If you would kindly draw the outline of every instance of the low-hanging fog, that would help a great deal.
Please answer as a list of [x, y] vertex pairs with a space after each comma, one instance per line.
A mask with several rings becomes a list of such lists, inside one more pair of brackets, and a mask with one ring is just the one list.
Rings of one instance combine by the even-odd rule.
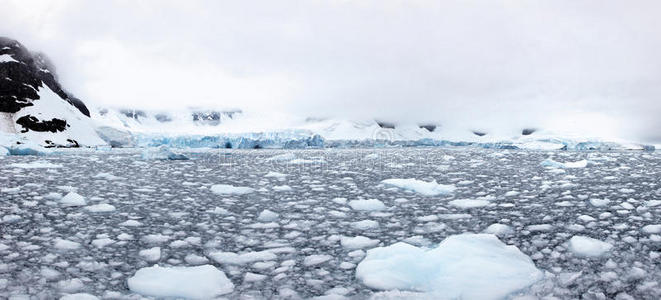
[[0, 15], [0, 35], [16, 38], [32, 50], [44, 51], [55, 63], [62, 84], [91, 106], [169, 109], [192, 106], [207, 106], [317, 117], [376, 118], [397, 122], [430, 122], [475, 128], [540, 127], [661, 143], [661, 23], [661, 1], [465, 1], [94, 1], [74, 0], [62, 1], [2, 0]]

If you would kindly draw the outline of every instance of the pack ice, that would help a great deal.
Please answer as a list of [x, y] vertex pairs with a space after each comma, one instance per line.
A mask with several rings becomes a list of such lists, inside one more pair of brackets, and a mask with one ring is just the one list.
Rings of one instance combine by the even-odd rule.
[[531, 259], [514, 246], [505, 245], [496, 236], [489, 234], [460, 234], [451, 236], [442, 241], [436, 248], [430, 249], [419, 248], [405, 243], [399, 242], [390, 246], [371, 249], [356, 269], [356, 277], [370, 288], [381, 290], [400, 290], [424, 292], [429, 299], [501, 299], [542, 279], [543, 273], [537, 269]]

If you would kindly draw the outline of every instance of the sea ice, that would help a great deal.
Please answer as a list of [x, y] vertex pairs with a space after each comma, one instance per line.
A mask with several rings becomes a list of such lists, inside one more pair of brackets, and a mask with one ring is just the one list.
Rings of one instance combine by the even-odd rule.
[[82, 206], [86, 205], [86, 202], [84, 197], [80, 195], [75, 192], [69, 192], [69, 193], [64, 196], [64, 197], [60, 199], [60, 203], [64, 206]]
[[246, 194], [254, 192], [254, 189], [249, 187], [245, 187], [235, 186], [223, 184], [216, 184], [211, 187], [210, 190], [214, 193], [223, 195], [228, 194], [235, 194], [239, 195]]
[[405, 179], [387, 179], [380, 182], [388, 186], [393, 186], [402, 189], [412, 191], [425, 196], [434, 196], [439, 195], [448, 194], [452, 193], [456, 189], [454, 185], [448, 185], [438, 184], [436, 181], [428, 182], [417, 180], [413, 178]]
[[348, 250], [354, 250], [366, 248], [370, 248], [376, 246], [381, 241], [372, 239], [362, 236], [358, 236], [354, 237], [342, 237], [340, 241], [342, 247]]
[[353, 200], [348, 202], [348, 204], [352, 209], [362, 211], [377, 211], [384, 210], [386, 207], [383, 202], [377, 199], [369, 199], [367, 200]]
[[610, 244], [599, 240], [584, 236], [573, 236], [569, 241], [569, 248], [575, 255], [583, 257], [597, 257], [601, 256], [612, 249], [613, 246]]
[[456, 207], [465, 209], [481, 207], [487, 206], [491, 203], [490, 202], [486, 200], [464, 199], [460, 199], [456, 200], [453, 200], [449, 202], [449, 204]]
[[226, 277], [225, 273], [210, 265], [206, 265], [191, 267], [160, 267], [156, 265], [152, 267], [141, 268], [133, 276], [128, 279], [128, 286], [131, 291], [147, 296], [171, 298], [208, 299], [232, 292], [234, 288], [233, 283]]
[[426, 292], [425, 299], [501, 299], [536, 282], [543, 277], [543, 273], [535, 267], [531, 259], [514, 246], [505, 245], [492, 234], [461, 234], [448, 237], [435, 248], [431, 249], [420, 248], [401, 242], [390, 246], [371, 249], [356, 268], [356, 277], [369, 287], [381, 290], [404, 290]]

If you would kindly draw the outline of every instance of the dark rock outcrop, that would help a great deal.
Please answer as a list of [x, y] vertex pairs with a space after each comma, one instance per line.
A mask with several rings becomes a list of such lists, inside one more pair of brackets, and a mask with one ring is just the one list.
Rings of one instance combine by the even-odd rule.
[[41, 132], [50, 132], [55, 133], [64, 131], [68, 126], [67, 121], [55, 118], [49, 120], [45, 120], [41, 121], [37, 118], [31, 115], [26, 115], [16, 120], [16, 123], [22, 126], [23, 128], [22, 132], [26, 132], [30, 130]]
[[33, 101], [38, 101], [40, 98], [38, 90], [45, 85], [62, 99], [75, 107], [83, 114], [88, 117], [90, 116], [89, 110], [81, 100], [73, 96], [62, 88], [58, 82], [54, 67], [52, 63], [44, 54], [40, 53], [31, 52], [21, 44], [15, 40], [4, 37], [0, 37], [0, 56], [7, 55], [13, 60], [0, 63], [0, 112], [16, 113], [22, 108], [34, 105]]
[[525, 136], [533, 134], [535, 131], [536, 133], [536, 129], [532, 128], [525, 128], [523, 129], [521, 134]]

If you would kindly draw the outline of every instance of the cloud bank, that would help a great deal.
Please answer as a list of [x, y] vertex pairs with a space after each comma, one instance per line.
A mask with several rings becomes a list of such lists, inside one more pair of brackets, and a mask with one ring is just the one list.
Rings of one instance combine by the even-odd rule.
[[661, 2], [655, 1], [449, 1], [91, 1], [75, 0], [62, 1], [4, 0], [0, 14], [0, 34], [18, 39], [31, 49], [41, 49], [55, 61], [62, 84], [86, 102], [100, 106], [125, 106], [149, 108], [174, 108], [186, 106], [207, 106], [262, 111], [274, 111], [312, 117], [382, 118], [396, 122], [432, 122], [478, 128], [511, 127], [540, 127], [661, 142], [661, 18]]

